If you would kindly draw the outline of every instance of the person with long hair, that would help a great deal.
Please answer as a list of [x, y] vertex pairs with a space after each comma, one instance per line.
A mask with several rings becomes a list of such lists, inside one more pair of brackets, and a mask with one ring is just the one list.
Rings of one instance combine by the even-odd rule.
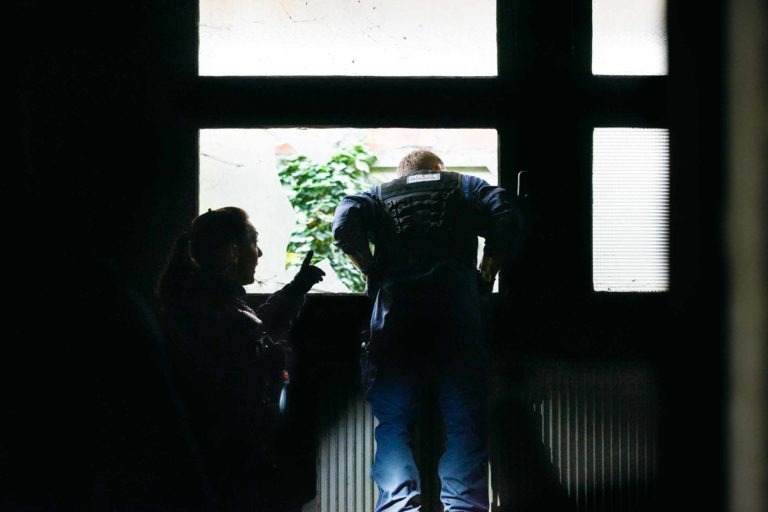
[[158, 291], [169, 341], [174, 377], [198, 443], [207, 476], [219, 500], [221, 509], [227, 511], [289, 509], [285, 503], [277, 504], [266, 482], [273, 476], [274, 464], [269, 454], [270, 435], [273, 430], [275, 414], [274, 379], [286, 378], [284, 356], [289, 350], [283, 340], [305, 301], [305, 294], [322, 279], [324, 272], [311, 264], [312, 252], [308, 254], [295, 278], [254, 311], [248, 304], [243, 286], [254, 282], [255, 270], [262, 252], [258, 245], [258, 233], [243, 209], [227, 207], [203, 213], [193, 221], [189, 230], [178, 237], [159, 284]]

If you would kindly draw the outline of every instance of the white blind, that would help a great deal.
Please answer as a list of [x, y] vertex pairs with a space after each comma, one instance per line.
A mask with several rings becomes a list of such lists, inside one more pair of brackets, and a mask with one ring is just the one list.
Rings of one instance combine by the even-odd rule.
[[668, 266], [669, 156], [668, 129], [613, 128], [595, 128], [593, 134], [593, 283], [595, 291], [628, 292], [645, 292], [664, 291], [668, 289], [669, 274]]

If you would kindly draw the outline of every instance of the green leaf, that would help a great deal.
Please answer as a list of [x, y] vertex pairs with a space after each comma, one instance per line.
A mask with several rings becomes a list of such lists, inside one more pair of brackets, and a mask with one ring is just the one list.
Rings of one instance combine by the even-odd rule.
[[362, 143], [351, 147], [342, 147], [340, 143], [335, 143], [337, 150], [325, 164], [315, 162], [304, 155], [279, 159], [278, 164], [278, 173], [280, 181], [296, 214], [296, 224], [287, 247], [286, 268], [298, 266], [308, 250], [313, 250], [318, 258], [327, 258], [340, 279], [350, 291], [358, 292], [363, 291], [365, 284], [364, 277], [341, 251], [333, 246], [331, 225], [336, 207], [345, 195], [360, 192], [371, 186], [368, 176], [370, 172], [370, 167], [377, 159]]

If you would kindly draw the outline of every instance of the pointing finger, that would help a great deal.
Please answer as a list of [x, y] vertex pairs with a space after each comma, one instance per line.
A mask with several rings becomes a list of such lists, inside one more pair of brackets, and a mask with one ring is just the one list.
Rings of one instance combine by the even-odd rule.
[[309, 266], [314, 255], [314, 251], [313, 250], [309, 250], [303, 261], [302, 266], [302, 268]]

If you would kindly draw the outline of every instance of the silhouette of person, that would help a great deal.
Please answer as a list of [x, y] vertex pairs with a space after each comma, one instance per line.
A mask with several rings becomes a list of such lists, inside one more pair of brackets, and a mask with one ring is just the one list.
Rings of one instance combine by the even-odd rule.
[[171, 345], [171, 359], [180, 394], [187, 407], [191, 426], [198, 440], [205, 470], [220, 501], [221, 508], [226, 511], [288, 509], [301, 505], [289, 503], [291, 494], [281, 487], [289, 483], [275, 481], [279, 469], [270, 454], [270, 439], [275, 427], [276, 392], [274, 384], [285, 378], [287, 342], [274, 340], [285, 336], [301, 309], [307, 292], [322, 279], [325, 272], [310, 264], [312, 253], [307, 254], [301, 269], [290, 283], [269, 297], [263, 305], [254, 311], [246, 302], [244, 285], [254, 282], [254, 273], [262, 252], [258, 245], [258, 233], [243, 210], [231, 206], [202, 214], [193, 221], [190, 230], [178, 238], [158, 289]]
[[[335, 242], [367, 276], [368, 294], [375, 300], [370, 325], [370, 340], [362, 361], [368, 400], [379, 423], [375, 431], [377, 447], [371, 474], [380, 491], [376, 512], [421, 509], [421, 485], [408, 428], [417, 414], [417, 391], [428, 376], [436, 384], [445, 430], [445, 450], [437, 467], [441, 482], [441, 500], [446, 510], [488, 511], [487, 454], [484, 404], [487, 393], [488, 356], [482, 340], [481, 295], [490, 293], [498, 269], [517, 241], [520, 218], [507, 192], [476, 177], [445, 171], [443, 161], [434, 153], [421, 149], [407, 154], [399, 164], [396, 179], [361, 193], [345, 197], [336, 210], [333, 226]], [[477, 268], [477, 236], [485, 237], [484, 257], [478, 272]], [[369, 243], [375, 245], [375, 253], [370, 252]]]
[[4, 420], [5, 443], [0, 451], [3, 491], [0, 495], [0, 510], [162, 510], [211, 511], [214, 506], [192, 435], [169, 375], [165, 341], [156, 318], [146, 302], [127, 281], [111, 261], [85, 251], [73, 250], [57, 254], [58, 286], [67, 291], [67, 300], [58, 301], [55, 307], [29, 307], [41, 304], [40, 288], [51, 276], [38, 270], [50, 266], [50, 254], [42, 251], [25, 257], [30, 272], [24, 274], [27, 289], [14, 296], [26, 309], [8, 317], [9, 326], [17, 326], [20, 353], [2, 360], [23, 370], [7, 389], [10, 400]]

